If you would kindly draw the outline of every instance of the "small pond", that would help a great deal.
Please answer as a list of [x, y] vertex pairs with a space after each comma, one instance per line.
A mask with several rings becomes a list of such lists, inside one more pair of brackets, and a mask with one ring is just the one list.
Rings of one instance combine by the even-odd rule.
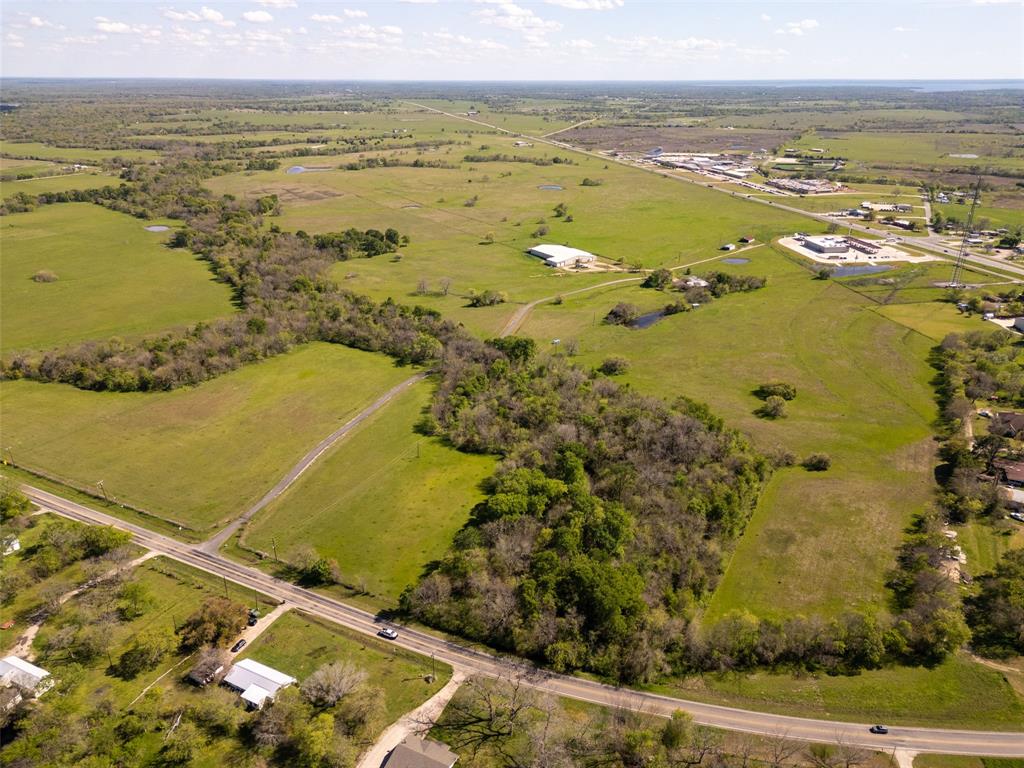
[[307, 172], [326, 171], [331, 169], [327, 167], [307, 167], [299, 165], [289, 167], [286, 171], [287, 174], [298, 174]]
[[170, 229], [168, 226], [160, 225], [151, 225], [145, 227], [145, 230], [151, 232], [164, 232]]
[[831, 277], [840, 277], [857, 276], [875, 274], [887, 271], [894, 267], [888, 265], [874, 264], [872, 265], [846, 266], [833, 269], [831, 273]]
[[559, 191], [565, 189], [562, 186], [554, 184], [543, 184], [538, 186], [538, 189], [544, 190], [555, 191]]
[[733, 265], [749, 263], [750, 259], [739, 257], [730, 257], [728, 258], [722, 259], [722, 262], [726, 264], [733, 264]]
[[656, 311], [647, 313], [639, 316], [628, 325], [635, 329], [645, 329], [650, 327], [661, 319], [666, 316], [664, 310], [658, 310]]

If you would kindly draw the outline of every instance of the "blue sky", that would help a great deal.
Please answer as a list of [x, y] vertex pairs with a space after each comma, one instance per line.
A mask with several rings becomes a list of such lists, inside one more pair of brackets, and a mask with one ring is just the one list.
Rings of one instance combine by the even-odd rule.
[[809, 2], [640, 2], [636, 0], [465, 0], [404, 0], [337, 3], [300, 0], [250, 0], [77, 2], [4, 0], [2, 7], [2, 71], [5, 76], [194, 77], [334, 79], [669, 80], [720, 79], [967, 79], [1024, 77], [1024, 0]]

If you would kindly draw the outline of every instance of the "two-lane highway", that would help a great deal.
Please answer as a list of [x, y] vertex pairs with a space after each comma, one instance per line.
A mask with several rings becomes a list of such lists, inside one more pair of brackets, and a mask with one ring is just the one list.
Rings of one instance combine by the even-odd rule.
[[[1024, 757], [1024, 733], [990, 732], [907, 727], [893, 727], [887, 736], [869, 734], [867, 724], [799, 718], [701, 703], [635, 690], [615, 687], [588, 680], [534, 670], [525, 677], [529, 685], [552, 694], [584, 701], [668, 716], [675, 710], [686, 710], [697, 723], [731, 730], [810, 741], [841, 743], [888, 751], [894, 748], [954, 754], [1009, 757]], [[375, 634], [382, 624], [373, 614], [278, 579], [205, 550], [186, 544], [37, 488], [26, 486], [22, 488], [31, 500], [43, 508], [87, 524], [111, 525], [131, 533], [137, 543], [155, 552], [287, 602], [297, 608], [366, 634]], [[395, 643], [405, 648], [437, 659], [469, 673], [494, 677], [509, 676], [523, 669], [522, 661], [501, 658], [416, 629], [402, 628]]]

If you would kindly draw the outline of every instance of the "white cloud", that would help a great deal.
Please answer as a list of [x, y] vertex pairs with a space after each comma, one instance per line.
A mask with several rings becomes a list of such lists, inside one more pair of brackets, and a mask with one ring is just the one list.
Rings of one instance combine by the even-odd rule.
[[437, 4], [438, 0], [399, 0], [399, 2], [407, 4]]
[[95, 17], [97, 31], [116, 34], [127, 34], [133, 32], [133, 27], [125, 22], [116, 21], [100, 16]]
[[268, 23], [273, 21], [273, 16], [266, 11], [260, 10], [255, 11], [248, 11], [243, 13], [242, 16], [245, 20], [251, 23]]
[[13, 48], [23, 48], [24, 46], [23, 38], [19, 35], [10, 31], [5, 37], [6, 45]]
[[760, 16], [760, 20], [763, 22], [767, 22], [771, 21], [772, 17], [768, 14], [762, 13]]
[[818, 21], [814, 19], [805, 19], [798, 21], [787, 22], [784, 28], [775, 29], [775, 34], [787, 34], [797, 36], [802, 36], [806, 32], [814, 29], [820, 26]]
[[606, 37], [606, 40], [613, 45], [616, 53], [631, 56], [641, 55], [649, 59], [706, 60], [717, 60], [723, 52], [732, 52], [736, 50], [736, 43], [732, 41], [693, 37], [671, 39], [654, 36], [639, 35], [627, 38]]
[[365, 11], [346, 9], [342, 11], [342, 16], [335, 14], [313, 14], [309, 19], [321, 23], [343, 23], [346, 19], [365, 18], [369, 15]]
[[493, 7], [489, 7], [473, 12], [475, 16], [483, 23], [533, 36], [560, 30], [563, 26], [558, 21], [545, 20], [535, 14], [531, 9], [522, 7], [510, 2], [492, 2]]
[[381, 27], [380, 26], [380, 31], [386, 34], [395, 35], [399, 35], [399, 36], [403, 34], [403, 30], [399, 27], [391, 25], [386, 25]]
[[174, 21], [205, 22], [213, 23], [225, 27], [234, 27], [236, 22], [225, 19], [224, 14], [214, 9], [203, 6], [198, 12], [190, 10], [188, 11], [178, 11], [173, 9], [167, 9], [163, 12], [164, 17]]
[[67, 44], [76, 44], [93, 45], [108, 39], [106, 34], [96, 34], [98, 35], [78, 36], [69, 36], [62, 38], [61, 42]]
[[32, 16], [27, 20], [30, 26], [38, 28], [54, 28], [56, 25], [49, 21], [38, 16]]
[[282, 8], [290, 8], [297, 7], [297, 3], [296, 0], [255, 0], [258, 4], [265, 7]]
[[624, 0], [545, 0], [546, 3], [573, 10], [609, 10], [624, 6]]
[[592, 49], [596, 46], [591, 41], [584, 39], [573, 39], [568, 41], [567, 46], [572, 49], [578, 51], [584, 51]]
[[915, 32], [917, 29], [900, 26], [895, 26], [897, 27], [893, 27], [892, 31], [899, 33], [908, 33]]

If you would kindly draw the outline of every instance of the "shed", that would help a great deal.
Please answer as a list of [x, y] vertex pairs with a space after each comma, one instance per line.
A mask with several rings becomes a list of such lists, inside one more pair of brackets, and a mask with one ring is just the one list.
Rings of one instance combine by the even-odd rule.
[[580, 264], [592, 263], [597, 260], [595, 255], [583, 250], [556, 244], [540, 244], [529, 249], [528, 253], [543, 259], [547, 265], [557, 267], [574, 266]]
[[260, 708], [267, 699], [272, 699], [280, 689], [295, 683], [296, 679], [272, 668], [248, 658], [235, 663], [228, 672], [223, 681], [227, 685], [240, 693], [242, 698], [253, 707]]
[[0, 660], [0, 683], [4, 688], [14, 686], [27, 695], [38, 696], [46, 692], [53, 684], [53, 679], [49, 672], [18, 657], [11, 655]]
[[390, 752], [381, 768], [452, 768], [458, 760], [458, 755], [439, 742], [427, 739], [423, 739], [413, 736], [408, 736]]

